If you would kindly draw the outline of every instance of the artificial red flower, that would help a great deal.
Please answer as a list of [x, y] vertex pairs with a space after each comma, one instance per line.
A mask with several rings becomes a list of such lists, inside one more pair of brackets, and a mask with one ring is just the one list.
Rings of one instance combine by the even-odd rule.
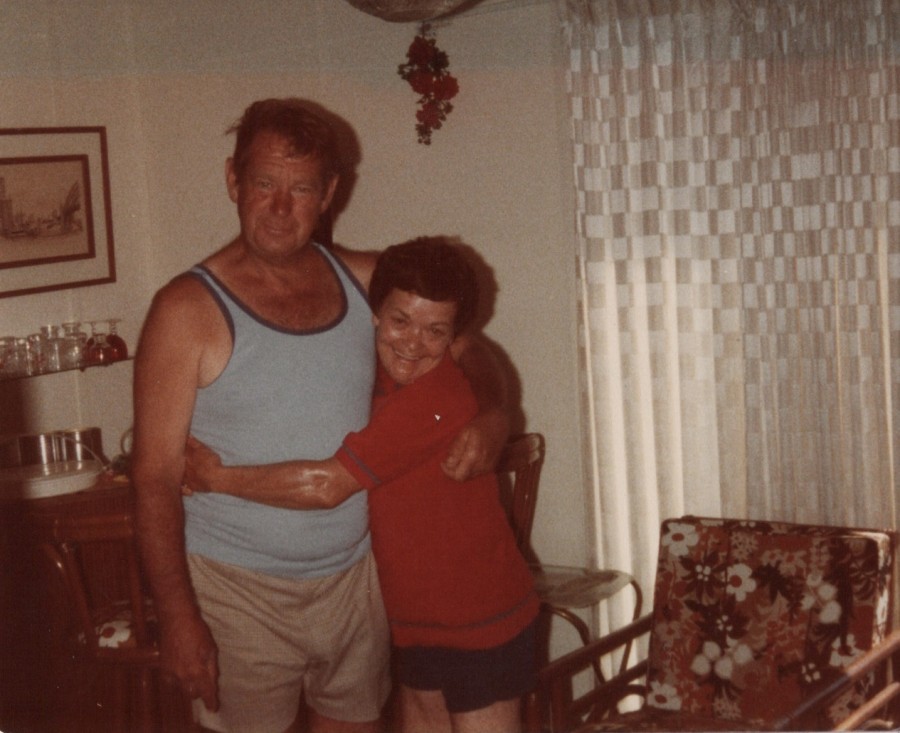
[[438, 85], [438, 80], [429, 72], [421, 70], [415, 70], [410, 73], [407, 80], [411, 87], [416, 93], [426, 97], [435, 95], [435, 90]]
[[411, 43], [407, 52], [407, 62], [398, 66], [398, 73], [419, 96], [416, 128], [419, 143], [430, 144], [432, 131], [439, 128], [453, 108], [449, 101], [459, 93], [459, 83], [449, 72], [449, 59], [446, 53], [438, 49], [428, 24], [423, 24], [418, 34]]
[[434, 102], [426, 102], [419, 110], [416, 114], [416, 118], [421, 124], [434, 129], [440, 128], [445, 116], [439, 104]]
[[458, 94], [459, 88], [458, 81], [452, 76], [449, 75], [433, 78], [432, 89], [431, 93], [434, 97], [441, 100], [450, 100]]
[[410, 64], [414, 66], [422, 67], [430, 65], [437, 51], [434, 39], [427, 38], [421, 35], [417, 35], [412, 42], [408, 50], [407, 55]]

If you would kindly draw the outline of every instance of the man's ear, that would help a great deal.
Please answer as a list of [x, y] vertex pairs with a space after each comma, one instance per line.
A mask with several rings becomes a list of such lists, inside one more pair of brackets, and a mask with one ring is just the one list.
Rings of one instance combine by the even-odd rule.
[[325, 212], [330, 205], [333, 199], [339, 179], [339, 175], [336, 173], [326, 185], [325, 195], [323, 199], [323, 202], [320, 208], [320, 214]]
[[229, 157], [226, 161], [225, 169], [226, 183], [229, 196], [232, 202], [237, 203], [238, 197], [238, 181], [236, 172], [234, 166], [234, 159]]

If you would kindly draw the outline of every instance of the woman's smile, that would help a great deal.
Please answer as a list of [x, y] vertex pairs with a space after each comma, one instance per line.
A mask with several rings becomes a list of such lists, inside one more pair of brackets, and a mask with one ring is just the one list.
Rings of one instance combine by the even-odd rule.
[[380, 362], [395, 382], [408, 385], [438, 365], [454, 337], [453, 325], [458, 305], [453, 301], [432, 301], [410, 292], [394, 289], [385, 299], [373, 320], [376, 328], [376, 348]]

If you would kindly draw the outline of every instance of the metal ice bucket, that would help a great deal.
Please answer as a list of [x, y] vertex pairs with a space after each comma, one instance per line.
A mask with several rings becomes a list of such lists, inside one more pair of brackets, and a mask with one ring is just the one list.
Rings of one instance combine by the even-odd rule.
[[108, 462], [103, 453], [101, 431], [99, 427], [90, 427], [61, 430], [29, 435], [19, 435], [0, 438], [0, 469], [36, 465], [46, 465], [59, 462], [96, 460], [105, 466]]

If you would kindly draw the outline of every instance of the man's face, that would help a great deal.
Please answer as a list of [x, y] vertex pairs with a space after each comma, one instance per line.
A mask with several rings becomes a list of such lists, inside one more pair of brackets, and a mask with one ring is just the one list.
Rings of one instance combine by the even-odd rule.
[[276, 133], [263, 131], [256, 136], [251, 144], [243, 177], [239, 181], [231, 159], [227, 163], [226, 176], [230, 198], [237, 204], [243, 238], [247, 246], [256, 254], [274, 262], [290, 258], [300, 252], [310, 239], [320, 216], [330, 204], [337, 181], [336, 177], [327, 182], [323, 178], [321, 162], [313, 157], [294, 157], [290, 142]]
[[400, 384], [409, 384], [437, 366], [454, 338], [454, 321], [458, 305], [452, 301], [431, 301], [412, 293], [394, 288], [389, 294], [373, 318], [376, 329], [376, 349], [380, 362], [394, 381]]

